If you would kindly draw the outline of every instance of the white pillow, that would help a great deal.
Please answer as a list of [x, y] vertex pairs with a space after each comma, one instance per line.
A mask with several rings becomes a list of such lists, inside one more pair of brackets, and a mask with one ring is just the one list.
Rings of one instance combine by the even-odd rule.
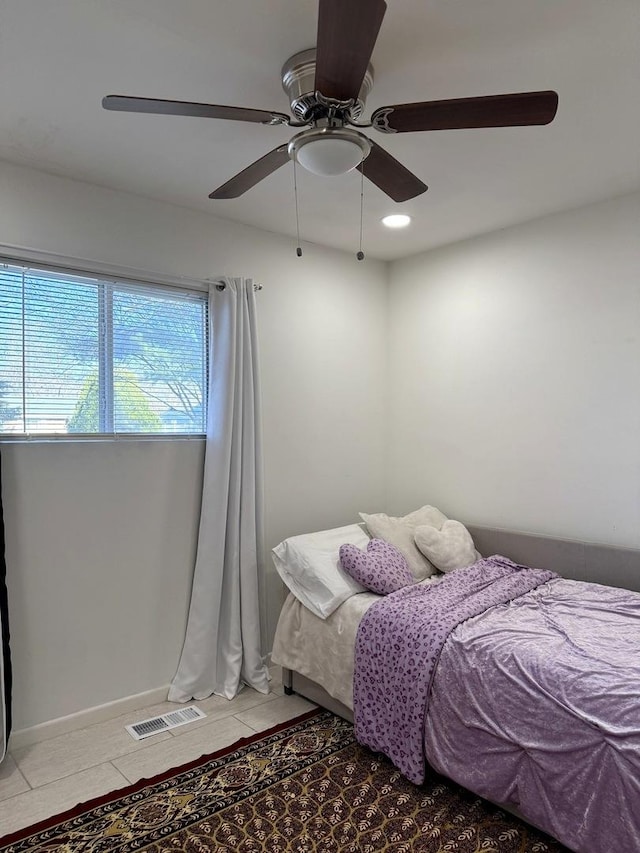
[[423, 580], [436, 572], [436, 568], [415, 545], [414, 538], [415, 529], [421, 525], [430, 525], [437, 529], [441, 528], [448, 518], [435, 507], [427, 505], [403, 517], [392, 517], [383, 513], [371, 514], [358, 513], [366, 525], [371, 536], [389, 542], [398, 548], [406, 559], [413, 574], [417, 581]]
[[359, 524], [287, 538], [272, 550], [274, 565], [284, 583], [301, 603], [321, 619], [325, 619], [346, 600], [353, 595], [365, 591], [365, 587], [359, 584], [342, 569], [339, 562], [339, 547], [344, 544], [352, 544], [365, 549], [370, 538]]
[[415, 543], [422, 553], [441, 571], [446, 572], [469, 566], [481, 559], [481, 555], [477, 552], [471, 535], [463, 524], [454, 520], [447, 520], [439, 530], [432, 526], [426, 525], [418, 526], [415, 531]]

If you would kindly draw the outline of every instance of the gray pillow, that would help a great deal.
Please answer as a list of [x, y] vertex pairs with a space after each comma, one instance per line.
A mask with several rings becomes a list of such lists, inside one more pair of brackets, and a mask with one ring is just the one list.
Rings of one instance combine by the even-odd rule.
[[382, 513], [371, 514], [359, 513], [372, 537], [389, 542], [399, 549], [404, 556], [416, 580], [420, 581], [436, 573], [437, 568], [417, 547], [414, 540], [414, 536], [416, 528], [423, 525], [429, 525], [436, 529], [440, 529], [447, 520], [446, 516], [435, 507], [427, 505], [403, 517], [395, 517]]

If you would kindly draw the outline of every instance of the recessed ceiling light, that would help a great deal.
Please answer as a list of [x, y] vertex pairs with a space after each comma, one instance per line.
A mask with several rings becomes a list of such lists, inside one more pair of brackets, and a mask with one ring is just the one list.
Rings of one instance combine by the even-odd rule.
[[386, 227], [393, 228], [402, 228], [408, 226], [411, 221], [411, 217], [406, 214], [392, 214], [382, 218], [382, 222]]

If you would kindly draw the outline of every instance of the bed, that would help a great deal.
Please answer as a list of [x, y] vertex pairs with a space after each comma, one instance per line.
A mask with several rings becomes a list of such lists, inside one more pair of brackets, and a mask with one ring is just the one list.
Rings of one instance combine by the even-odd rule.
[[[429, 701], [421, 737], [425, 760], [437, 771], [524, 818], [580, 853], [640, 852], [640, 599], [626, 590], [640, 591], [640, 551], [467, 525], [480, 554], [503, 554], [520, 565], [550, 567], [559, 577], [541, 576], [533, 587], [510, 603], [493, 606], [457, 626], [445, 641], [428, 687]], [[285, 691], [297, 693], [353, 721], [354, 652], [361, 624], [380, 597], [367, 591], [352, 595], [326, 619], [318, 618], [290, 594], [283, 604], [271, 658], [283, 667]], [[441, 578], [423, 580], [416, 588], [443, 585]], [[526, 648], [527, 667], [522, 668], [523, 655], [513, 652], [516, 647]], [[371, 672], [389, 693], [384, 673]], [[392, 754], [392, 760], [401, 766], [402, 760]], [[545, 630], [551, 617], [553, 630]]]

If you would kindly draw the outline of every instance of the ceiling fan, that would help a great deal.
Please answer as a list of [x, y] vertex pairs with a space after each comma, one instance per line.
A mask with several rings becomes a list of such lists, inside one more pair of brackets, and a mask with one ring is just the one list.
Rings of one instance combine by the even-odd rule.
[[373, 82], [373, 70], [370, 60], [386, 9], [386, 0], [320, 0], [316, 48], [297, 53], [286, 62], [282, 70], [282, 85], [289, 98], [293, 116], [266, 110], [108, 94], [101, 103], [108, 110], [215, 118], [308, 129], [300, 132], [247, 167], [208, 195], [213, 199], [226, 199], [238, 197], [292, 159], [307, 169], [321, 175], [343, 174], [355, 168], [396, 202], [406, 201], [426, 191], [427, 186], [383, 148], [361, 132], [362, 128], [371, 128], [387, 134], [433, 130], [534, 125], [545, 125], [552, 121], [557, 111], [558, 95], [553, 90], [412, 103], [380, 107], [374, 111], [368, 123], [358, 123]]

